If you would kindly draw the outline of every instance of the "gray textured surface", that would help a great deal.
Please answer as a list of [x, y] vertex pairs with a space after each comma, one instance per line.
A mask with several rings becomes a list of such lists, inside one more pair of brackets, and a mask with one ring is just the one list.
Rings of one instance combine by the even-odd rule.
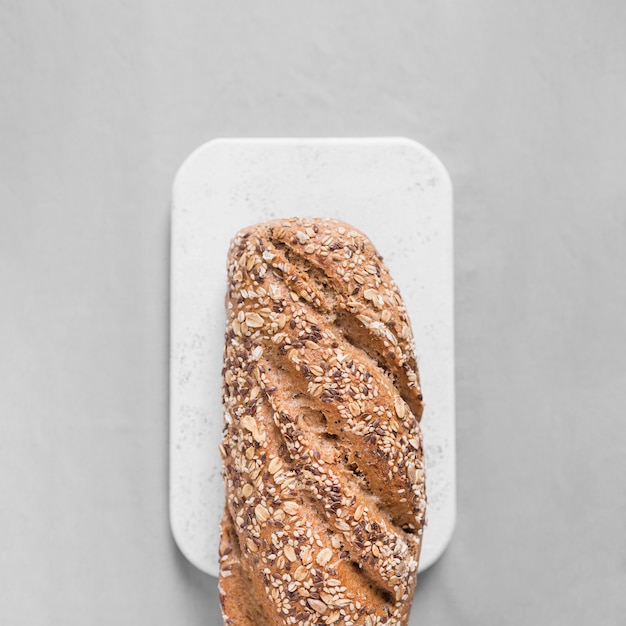
[[216, 585], [185, 562], [171, 541], [167, 516], [168, 250], [169, 193], [175, 169], [192, 148], [214, 136], [305, 135], [404, 135], [418, 139], [443, 158], [455, 185], [459, 503], [457, 532], [445, 557], [421, 578], [414, 610], [414, 624], [557, 624], [621, 623], [626, 613], [625, 457], [626, 351], [624, 268], [626, 264], [626, 83], [626, 5], [617, 1], [521, 2], [366, 2], [266, 3], [1, 1], [0, 8], [0, 280], [2, 291], [0, 314], [0, 622], [13, 625], [218, 624]]

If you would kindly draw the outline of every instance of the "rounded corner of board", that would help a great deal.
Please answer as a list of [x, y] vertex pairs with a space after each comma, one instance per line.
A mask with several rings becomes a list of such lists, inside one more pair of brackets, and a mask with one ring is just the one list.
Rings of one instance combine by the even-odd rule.
[[197, 569], [205, 574], [218, 578], [218, 571], [215, 571], [209, 566], [197, 559], [195, 551], [187, 545], [183, 534], [178, 527], [176, 520], [170, 507], [170, 531], [175, 545], [183, 557], [188, 561]]
[[441, 537], [436, 550], [423, 559], [420, 560], [419, 569], [421, 572], [425, 571], [439, 561], [440, 559], [447, 550], [452, 540], [456, 526], [456, 508], [455, 506], [453, 512], [447, 520], [448, 523], [445, 531], [441, 533]]
[[408, 149], [415, 152], [432, 163], [433, 167], [445, 186], [452, 192], [453, 187], [450, 175], [442, 160], [430, 149], [415, 139], [404, 136], [390, 138], [393, 142], [404, 146]]
[[214, 149], [232, 142], [234, 140], [228, 138], [216, 137], [201, 144], [194, 149], [187, 155], [178, 168], [174, 176], [172, 187], [172, 210], [175, 211], [177, 204], [178, 190], [185, 185], [187, 172], [192, 169], [196, 164], [206, 158]]

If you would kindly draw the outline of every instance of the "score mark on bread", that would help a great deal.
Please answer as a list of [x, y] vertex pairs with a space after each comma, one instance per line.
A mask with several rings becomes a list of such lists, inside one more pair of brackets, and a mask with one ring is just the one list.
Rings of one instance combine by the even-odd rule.
[[410, 324], [400, 293], [374, 246], [364, 234], [341, 221], [314, 218], [296, 218], [265, 223], [242, 230], [233, 239], [228, 258], [227, 324], [223, 369], [224, 437], [220, 447], [227, 496], [220, 541], [220, 593], [225, 624], [235, 626], [298, 624], [366, 625], [407, 623], [415, 585], [426, 505], [422, 439], [419, 423], [423, 404]]

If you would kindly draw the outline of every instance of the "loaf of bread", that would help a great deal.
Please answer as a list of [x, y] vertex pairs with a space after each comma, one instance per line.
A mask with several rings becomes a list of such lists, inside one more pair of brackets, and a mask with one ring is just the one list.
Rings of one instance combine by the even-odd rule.
[[423, 406], [410, 322], [400, 294], [375, 247], [363, 233], [337, 220], [295, 218], [268, 222], [239, 231], [232, 242], [228, 258], [227, 325], [223, 368], [224, 436], [221, 446], [226, 497], [220, 544], [220, 594], [225, 624], [235, 626], [407, 624], [416, 580], [426, 503], [420, 420]]

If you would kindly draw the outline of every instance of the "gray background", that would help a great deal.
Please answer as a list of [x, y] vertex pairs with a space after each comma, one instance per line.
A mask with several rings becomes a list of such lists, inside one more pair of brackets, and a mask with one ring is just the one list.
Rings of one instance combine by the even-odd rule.
[[456, 534], [444, 558], [421, 578], [413, 612], [414, 624], [618, 624], [626, 621], [626, 516], [624, 407], [626, 403], [625, 255], [626, 213], [626, 4], [616, 1], [507, 2], [503, 0], [399, 2], [160, 2], [1, 0], [0, 9], [0, 623], [14, 625], [219, 624], [216, 583], [185, 562], [170, 538], [167, 506], [169, 193], [176, 168], [194, 147], [216, 136], [343, 136], [406, 135], [427, 144], [446, 164], [455, 185], [455, 235], [459, 507]]

